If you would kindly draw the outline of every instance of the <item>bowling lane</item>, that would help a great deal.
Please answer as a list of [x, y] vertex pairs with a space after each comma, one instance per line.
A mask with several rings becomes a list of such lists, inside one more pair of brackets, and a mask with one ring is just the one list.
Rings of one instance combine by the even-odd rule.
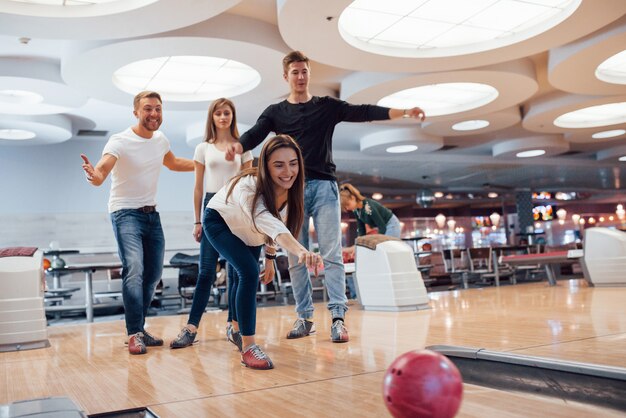
[[[162, 418], [197, 418], [200, 411], [210, 411], [213, 416], [231, 416], [257, 418], [261, 416], [286, 417], [350, 417], [375, 418], [391, 416], [387, 410], [382, 399], [382, 383], [385, 372], [375, 372], [347, 377], [330, 379], [221, 396], [151, 406], [150, 409]], [[578, 416], [611, 417], [624, 417], [620, 412], [574, 402], [567, 402], [557, 399], [518, 393], [511, 393], [472, 385], [464, 384], [464, 398], [457, 418], [470, 417], [482, 418], [487, 417], [517, 417], [544, 416], [568, 418]]]

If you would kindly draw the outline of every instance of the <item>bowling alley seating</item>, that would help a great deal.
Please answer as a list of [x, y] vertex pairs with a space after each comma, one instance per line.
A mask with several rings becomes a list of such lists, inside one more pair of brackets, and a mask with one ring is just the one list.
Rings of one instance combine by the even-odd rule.
[[622, 286], [626, 285], [626, 239], [626, 232], [600, 227], [585, 229], [584, 242], [584, 252], [583, 261], [587, 271], [586, 274], [588, 281], [595, 286]]
[[[478, 285], [492, 284], [495, 279], [494, 261], [495, 254], [492, 247], [482, 247], [480, 248], [467, 248], [468, 257], [468, 261], [470, 269], [469, 276], [473, 278], [478, 278]], [[511, 278], [513, 275], [513, 269], [507, 265], [499, 264], [499, 278]]]
[[49, 346], [47, 338], [46, 319], [43, 306], [44, 288], [43, 255], [41, 251], [32, 248], [29, 256], [23, 247], [0, 250], [0, 352], [40, 348]]
[[365, 310], [396, 311], [423, 309], [427, 308], [429, 301], [421, 275], [416, 266], [413, 250], [399, 239], [378, 234], [358, 237], [356, 241], [356, 255], [355, 259], [356, 269], [355, 283], [357, 288], [357, 297]]

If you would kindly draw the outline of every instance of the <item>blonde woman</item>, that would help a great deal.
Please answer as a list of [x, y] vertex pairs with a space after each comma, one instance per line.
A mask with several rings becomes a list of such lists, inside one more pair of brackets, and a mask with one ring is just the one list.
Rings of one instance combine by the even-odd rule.
[[366, 234], [366, 225], [378, 229], [378, 233], [399, 238], [401, 233], [401, 226], [397, 217], [389, 210], [374, 200], [364, 197], [357, 188], [347, 182], [340, 187], [340, 201], [342, 210], [346, 212], [352, 212], [356, 215], [358, 235], [361, 236]]

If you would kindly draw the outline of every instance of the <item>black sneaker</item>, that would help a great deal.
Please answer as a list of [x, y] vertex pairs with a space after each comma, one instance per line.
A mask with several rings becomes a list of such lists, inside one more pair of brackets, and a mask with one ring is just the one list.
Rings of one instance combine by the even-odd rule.
[[143, 333], [143, 340], [146, 346], [162, 346], [164, 343], [163, 339], [154, 336], [144, 330]]
[[228, 324], [226, 328], [226, 330], [227, 340], [236, 346], [241, 353], [242, 351], [242, 339], [241, 334], [239, 331], [235, 331], [232, 325]]
[[316, 332], [315, 330], [314, 323], [305, 319], [300, 318], [295, 321], [292, 329], [287, 335], [287, 339], [292, 339], [301, 338], [307, 336]]
[[171, 349], [184, 348], [190, 346], [194, 343], [197, 332], [192, 332], [186, 327], [184, 327], [179, 334], [175, 340], [171, 341], [170, 346]]

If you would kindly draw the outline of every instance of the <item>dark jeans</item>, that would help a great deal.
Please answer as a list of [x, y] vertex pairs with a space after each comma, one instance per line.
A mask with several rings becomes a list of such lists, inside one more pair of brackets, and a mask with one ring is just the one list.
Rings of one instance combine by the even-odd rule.
[[211, 244], [227, 261], [235, 271], [237, 279], [232, 281], [232, 292], [228, 299], [235, 301], [230, 306], [233, 320], [237, 321], [242, 335], [251, 336], [255, 334], [256, 322], [256, 294], [259, 281], [259, 257], [262, 246], [247, 246], [243, 241], [233, 234], [224, 220], [218, 212], [212, 209], [206, 209], [204, 215], [203, 229]]
[[155, 292], [155, 288], [162, 276], [165, 242], [158, 212], [145, 213], [137, 209], [121, 209], [110, 214], [114, 232], [118, 245], [118, 253], [122, 263], [123, 295], [127, 333], [131, 335], [144, 330], [145, 318]]
[[[192, 304], [189, 316], [188, 323], [198, 327], [209, 300], [211, 288], [215, 281], [216, 275], [216, 270], [219, 254], [211, 244], [203, 230], [200, 245], [200, 250], [199, 269], [196, 287], [194, 291]], [[204, 200], [204, 209], [209, 201], [214, 195], [214, 193], [206, 193]]]

